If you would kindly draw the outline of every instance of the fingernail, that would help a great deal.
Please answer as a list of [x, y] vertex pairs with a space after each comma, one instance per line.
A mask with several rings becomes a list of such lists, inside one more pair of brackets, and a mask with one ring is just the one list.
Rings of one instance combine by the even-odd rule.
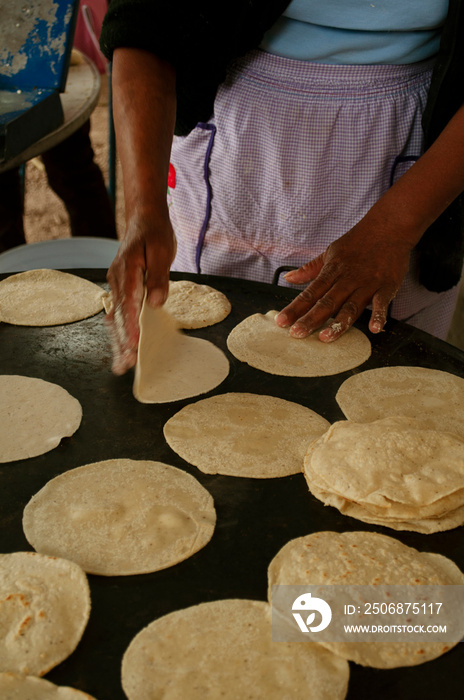
[[330, 327], [325, 329], [319, 333], [319, 339], [324, 342], [333, 340], [335, 335], [334, 329]]
[[372, 325], [372, 332], [374, 333], [378, 333], [382, 330], [382, 326], [380, 322], [374, 322]]
[[292, 277], [295, 271], [296, 270], [293, 270], [288, 272], [283, 275], [284, 279], [286, 279], [286, 280], [290, 277]]
[[286, 327], [290, 325], [290, 322], [287, 315], [285, 313], [281, 312], [275, 317], [275, 321], [278, 326], [282, 327]]
[[293, 337], [298, 338], [302, 338], [306, 337], [309, 333], [308, 329], [301, 324], [298, 323], [293, 325], [290, 329], [290, 333]]
[[167, 296], [165, 292], [160, 289], [155, 289], [150, 292], [147, 299], [149, 306], [153, 308], [157, 308], [161, 306], [165, 303]]

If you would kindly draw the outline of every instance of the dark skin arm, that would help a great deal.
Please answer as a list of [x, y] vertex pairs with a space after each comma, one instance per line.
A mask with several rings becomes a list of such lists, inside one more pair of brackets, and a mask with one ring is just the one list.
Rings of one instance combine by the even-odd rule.
[[162, 305], [168, 295], [169, 269], [175, 255], [176, 246], [174, 233], [170, 222], [166, 197], [170, 152], [174, 129], [176, 108], [175, 71], [170, 65], [148, 52], [135, 49], [120, 48], [113, 53], [114, 122], [120, 160], [122, 165], [126, 220], [125, 235], [117, 255], [108, 272], [108, 279], [113, 293], [113, 310], [108, 316], [113, 342], [113, 371], [119, 375], [135, 364], [139, 337], [138, 319], [146, 287], [148, 302], [154, 307]]
[[315, 331], [331, 317], [335, 317], [335, 323], [319, 333], [319, 338], [327, 343], [335, 340], [350, 327], [368, 304], [373, 303], [369, 328], [374, 334], [384, 329], [388, 307], [398, 290], [408, 269], [411, 251], [429, 226], [464, 189], [464, 107], [461, 108], [429, 149], [378, 201], [355, 227], [329, 246], [323, 254], [297, 270], [287, 273], [286, 279], [295, 284], [310, 283], [308, 287], [275, 318], [280, 327], [290, 327], [291, 336], [302, 338]]
[[[464, 188], [464, 108], [461, 108], [432, 146], [378, 201], [357, 225], [328, 247], [322, 255], [286, 276], [291, 283], [310, 285], [276, 317], [276, 324], [290, 328], [290, 335], [302, 338], [318, 329], [332, 316], [336, 322], [318, 335], [322, 341], [331, 342], [349, 329], [367, 305], [373, 304], [369, 328], [374, 333], [380, 332], [385, 325], [388, 306], [398, 290], [408, 269], [411, 251], [429, 226]], [[122, 164], [126, 207], [126, 234], [120, 250], [108, 273], [114, 300], [114, 310], [108, 317], [113, 333], [114, 357], [113, 372], [122, 373], [135, 364], [139, 337], [138, 318], [145, 287], [151, 306], [163, 305], [167, 295], [169, 269], [175, 254], [175, 238], [169, 219], [166, 194], [169, 160], [176, 112], [175, 73], [170, 65], [145, 50], [120, 48], [114, 52], [113, 63], [114, 116], [119, 155]]]

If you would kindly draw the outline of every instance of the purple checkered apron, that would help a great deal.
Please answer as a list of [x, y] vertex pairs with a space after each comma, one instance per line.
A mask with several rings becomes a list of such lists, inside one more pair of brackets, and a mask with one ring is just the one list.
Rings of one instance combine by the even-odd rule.
[[[178, 240], [178, 251], [173, 270], [221, 275], [270, 282], [279, 266], [299, 266], [323, 252], [328, 245], [358, 222], [381, 195], [419, 157], [422, 147], [421, 117], [430, 80], [431, 64], [350, 66], [316, 64], [279, 57], [256, 50], [235, 63], [218, 92], [212, 121], [199, 124], [188, 136], [174, 138], [171, 160], [176, 173], [176, 184], [169, 194], [170, 214]], [[441, 337], [447, 333], [457, 294], [457, 288], [443, 294], [431, 293], [415, 281], [414, 259], [409, 273], [392, 306], [392, 315]]]

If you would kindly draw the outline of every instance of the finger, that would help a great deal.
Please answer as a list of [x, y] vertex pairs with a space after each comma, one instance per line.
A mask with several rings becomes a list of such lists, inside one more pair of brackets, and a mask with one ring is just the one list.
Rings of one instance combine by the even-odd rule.
[[118, 281], [118, 277], [114, 271], [114, 265], [115, 265], [114, 261], [108, 270], [107, 275], [107, 280], [110, 286], [111, 304], [108, 310], [107, 315], [108, 320], [112, 320], [114, 316], [114, 311], [119, 301], [120, 295], [120, 291]]
[[290, 323], [290, 336], [297, 338], [304, 338], [325, 323], [340, 307], [352, 290], [348, 289], [345, 282], [334, 282], [334, 278], [329, 269], [325, 275], [324, 272], [296, 298], [283, 312]]
[[291, 326], [302, 316], [307, 309], [312, 307], [317, 301], [317, 297], [310, 285], [298, 295], [293, 301], [277, 314], [275, 318], [275, 323], [280, 327], [287, 327]]
[[383, 330], [386, 321], [389, 304], [397, 292], [382, 290], [382, 292], [377, 292], [371, 296], [369, 295], [360, 296], [358, 293], [354, 295], [344, 303], [334, 320], [330, 325], [319, 333], [319, 339], [324, 342], [333, 342], [351, 328], [354, 323], [359, 317], [366, 306], [372, 301], [372, 311], [369, 326], [369, 330], [375, 334]]
[[124, 350], [137, 351], [139, 339], [139, 320], [144, 294], [144, 269], [139, 266], [135, 266], [126, 271], [124, 282], [124, 294], [119, 305], [122, 317], [122, 329], [124, 332], [123, 344]]
[[321, 340], [329, 342], [348, 330], [364, 309], [370, 303], [376, 288], [370, 288], [366, 285], [359, 287], [355, 286], [344, 278], [340, 278], [320, 300], [307, 312], [299, 318], [290, 328], [290, 336], [297, 338], [303, 338], [322, 326], [331, 318], [335, 318], [330, 327], [323, 330], [319, 336]]
[[373, 333], [378, 333], [383, 330], [387, 320], [388, 309], [390, 304], [396, 295], [398, 290], [398, 289], [388, 291], [386, 290], [375, 294], [372, 300], [372, 311], [369, 323], [369, 330]]
[[106, 317], [105, 322], [111, 343], [112, 351], [112, 372], [117, 375], [123, 375], [132, 365], [126, 362], [120, 340], [120, 336], [117, 330], [115, 318], [115, 313], [112, 318]]
[[135, 266], [126, 265], [124, 256], [118, 254], [108, 270], [107, 278], [112, 289], [113, 306], [107, 317], [107, 327], [109, 331], [113, 355], [113, 373], [122, 374], [135, 364], [139, 337], [139, 328], [138, 323], [143, 295], [143, 270], [139, 261]]
[[297, 338], [302, 338], [306, 337], [319, 328], [330, 318], [332, 318], [343, 301], [337, 302], [331, 292], [327, 294], [317, 301], [311, 309], [296, 320], [291, 327], [289, 332], [292, 337]]
[[153, 308], [156, 308], [162, 306], [166, 302], [169, 291], [169, 267], [161, 270], [158, 272], [148, 265], [148, 271], [146, 277], [147, 303]]
[[322, 342], [332, 342], [348, 331], [359, 317], [369, 301], [368, 297], [361, 297], [358, 295], [354, 295], [344, 303], [336, 315], [334, 320], [324, 329], [317, 335]]
[[164, 244], [156, 249], [148, 247], [146, 252], [147, 262], [147, 270], [145, 282], [147, 293], [147, 301], [151, 307], [156, 308], [164, 304], [169, 294], [169, 271], [176, 254], [177, 242], [173, 231], [171, 231], [171, 238], [166, 240]]
[[288, 272], [283, 276], [287, 281], [293, 284], [302, 284], [307, 283], [315, 279], [320, 272], [324, 264], [323, 255], [320, 255], [299, 268]]
[[[298, 320], [302, 318], [304, 314], [313, 308], [327, 293], [334, 285], [339, 275], [339, 270], [338, 266], [330, 264], [325, 264], [323, 268], [314, 280], [288, 305], [277, 315], [275, 321], [278, 326], [283, 327], [292, 326]], [[346, 292], [344, 297], [346, 299]]]

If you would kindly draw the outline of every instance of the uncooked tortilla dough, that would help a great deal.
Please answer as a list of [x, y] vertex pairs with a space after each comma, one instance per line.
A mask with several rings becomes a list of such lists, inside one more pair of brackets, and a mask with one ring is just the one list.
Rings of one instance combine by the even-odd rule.
[[296, 403], [272, 396], [244, 393], [228, 393], [201, 400], [186, 406], [166, 422], [163, 433], [171, 448], [184, 459], [206, 473], [218, 473], [226, 475], [259, 478], [282, 477], [302, 471], [305, 453], [310, 442], [324, 433], [330, 426], [329, 422], [308, 408]]
[[206, 327], [222, 321], [230, 313], [231, 305], [226, 296], [221, 292], [207, 285], [201, 284], [186, 280], [170, 281], [168, 298], [163, 308], [175, 319], [180, 328], [190, 329]]
[[24, 510], [23, 527], [27, 539], [36, 550], [46, 554], [65, 557], [76, 562], [87, 572], [106, 576], [140, 574], [164, 569], [188, 558], [208, 543], [214, 531], [216, 516], [212, 497], [193, 476], [174, 467], [158, 462], [123, 459], [114, 459], [87, 465], [65, 472], [48, 482], [29, 502]]
[[8, 277], [0, 282], [0, 321], [16, 325], [31, 326], [51, 326], [70, 323], [95, 315], [103, 309], [103, 299], [106, 293], [96, 284], [72, 274], [50, 269], [39, 269], [22, 272]]
[[213, 344], [203, 339], [190, 337], [179, 331], [174, 321], [162, 308], [152, 309], [145, 300], [143, 304], [140, 319], [140, 337], [133, 389], [134, 397], [142, 403], [165, 403], [192, 397], [212, 390], [226, 378], [229, 372], [229, 363], [223, 352]]
[[[419, 586], [419, 595], [421, 586], [460, 586], [464, 584], [464, 575], [450, 559], [438, 554], [419, 551], [403, 544], [394, 538], [372, 532], [343, 532], [322, 531], [289, 541], [275, 556], [268, 569], [268, 599], [272, 599], [272, 585], [307, 586], [314, 585], [331, 586]], [[440, 656], [457, 643], [427, 642], [422, 643], [397, 641], [376, 643], [359, 641], [355, 642], [322, 642], [314, 632], [314, 640], [341, 656], [364, 666], [379, 668], [389, 668], [417, 665]], [[332, 617], [343, 616], [341, 595], [331, 599]], [[400, 624], [392, 614], [391, 624]], [[375, 623], [370, 618], [366, 624]], [[377, 602], [382, 602], [379, 594]], [[406, 624], [403, 616], [402, 624]]]
[[68, 657], [75, 649], [82, 636], [90, 615], [90, 594], [87, 579], [81, 568], [73, 562], [32, 552], [16, 552], [9, 554], [0, 554], [0, 671], [9, 671], [30, 675], [41, 676]]
[[345, 380], [337, 392], [336, 399], [346, 417], [351, 420], [359, 422], [368, 422], [389, 416], [402, 415], [416, 418], [426, 427], [455, 433], [464, 438], [464, 378], [440, 370], [410, 366], [394, 366], [367, 370], [354, 375]]
[[228, 336], [227, 343], [229, 350], [235, 357], [257, 369], [276, 375], [306, 377], [333, 375], [360, 365], [370, 357], [372, 345], [365, 334], [353, 327], [333, 343], [324, 343], [319, 340], [317, 334], [313, 334], [303, 339], [296, 339], [290, 336], [288, 329], [278, 327], [274, 320], [278, 312], [273, 310], [264, 314], [253, 314], [237, 325]]
[[63, 388], [55, 384], [36, 378], [17, 375], [0, 375], [0, 395], [2, 399], [0, 405], [0, 462], [5, 463], [38, 456], [53, 449], [58, 446], [62, 438], [70, 436], [78, 429], [82, 418], [82, 409], [80, 403]]
[[282, 700], [286, 698], [293, 700], [343, 700], [346, 695], [349, 677], [349, 667], [347, 662], [316, 644], [277, 643], [272, 641], [271, 609], [269, 605], [260, 601], [230, 599], [206, 603], [171, 613], [151, 623], [134, 638], [124, 655], [122, 665], [122, 686], [129, 700], [152, 700], [156, 698], [186, 698], [193, 700], [220, 698], [224, 700]]
[[45, 679], [32, 676], [26, 676], [19, 674], [8, 672], [4, 672], [0, 674], [0, 697], [4, 700], [95, 700], [93, 697], [84, 692], [65, 686], [58, 686]]
[[[418, 530], [417, 521], [423, 521], [419, 532], [433, 532], [447, 529], [446, 525], [455, 526], [464, 523], [464, 441], [455, 435], [424, 428], [420, 422], [412, 418], [394, 416], [367, 423], [357, 423], [353, 421], [341, 421], [333, 424], [325, 434], [311, 444], [304, 461], [305, 476], [310, 490], [327, 505], [338, 507], [343, 513], [360, 519], [398, 529]], [[452, 525], [456, 518], [458, 508], [463, 520]]]

